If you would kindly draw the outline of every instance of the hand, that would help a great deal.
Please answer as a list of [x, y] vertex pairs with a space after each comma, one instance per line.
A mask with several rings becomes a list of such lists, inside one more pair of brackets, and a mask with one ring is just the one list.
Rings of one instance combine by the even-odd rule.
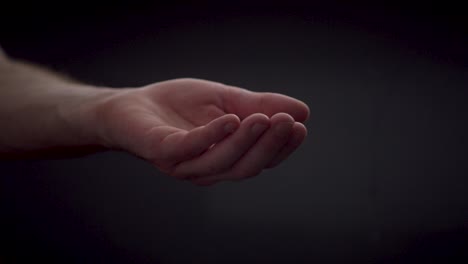
[[263, 169], [274, 167], [289, 156], [303, 141], [307, 133], [305, 126], [301, 123], [308, 119], [309, 113], [308, 107], [300, 101], [283, 95], [271, 93], [257, 93], [239, 88], [208, 81], [193, 79], [178, 79], [158, 83], [135, 89], [125, 89], [108, 98], [100, 106], [96, 113], [100, 124], [100, 135], [108, 147], [126, 150], [152, 163], [162, 171], [177, 178], [189, 180], [198, 185], [210, 185], [222, 180], [240, 180], [258, 175]]

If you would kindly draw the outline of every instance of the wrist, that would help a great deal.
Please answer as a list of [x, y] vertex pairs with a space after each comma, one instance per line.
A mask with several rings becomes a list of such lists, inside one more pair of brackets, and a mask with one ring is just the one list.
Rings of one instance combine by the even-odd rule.
[[120, 92], [118, 89], [107, 88], [103, 87], [96, 87], [81, 85], [76, 85], [77, 87], [71, 87], [72, 93], [68, 93], [59, 101], [59, 105], [57, 107], [57, 115], [65, 127], [65, 131], [68, 131], [73, 139], [71, 143], [73, 145], [82, 146], [109, 147], [103, 135], [103, 123], [99, 114], [102, 107], [108, 100]]

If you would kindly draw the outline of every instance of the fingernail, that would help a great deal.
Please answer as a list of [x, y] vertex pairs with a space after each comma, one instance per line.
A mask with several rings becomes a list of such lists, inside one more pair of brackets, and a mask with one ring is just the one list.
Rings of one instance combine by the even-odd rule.
[[232, 133], [235, 132], [238, 127], [238, 124], [234, 123], [230, 122], [232, 123], [229, 123], [224, 126], [224, 130], [228, 133]]
[[266, 130], [268, 126], [265, 124], [259, 123], [257, 123], [253, 125], [252, 129], [252, 133], [256, 135], [260, 134]]
[[284, 136], [290, 132], [292, 127], [294, 123], [288, 122], [281, 122], [277, 124], [276, 124], [274, 128], [275, 134], [277, 134], [279, 136]]

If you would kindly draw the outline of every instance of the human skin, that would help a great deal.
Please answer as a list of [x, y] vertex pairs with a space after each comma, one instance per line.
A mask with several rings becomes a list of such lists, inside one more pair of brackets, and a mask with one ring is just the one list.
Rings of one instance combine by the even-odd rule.
[[8, 58], [0, 53], [0, 142], [0, 159], [10, 159], [56, 157], [66, 157], [108, 150], [127, 151], [149, 162], [168, 175], [204, 186], [227, 180], [241, 180], [258, 175], [265, 169], [277, 166], [299, 147], [308, 133], [303, 123], [309, 118], [309, 109], [306, 104], [296, 99], [278, 93], [259, 93], [211, 81], [188, 78], [178, 79], [155, 83], [143, 87], [121, 88], [96, 87], [69, 80], [41, 67]]

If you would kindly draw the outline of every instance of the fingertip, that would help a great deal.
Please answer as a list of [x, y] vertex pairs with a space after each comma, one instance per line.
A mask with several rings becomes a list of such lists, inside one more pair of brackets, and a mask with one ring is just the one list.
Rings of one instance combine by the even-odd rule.
[[269, 124], [270, 120], [270, 119], [266, 114], [260, 113], [254, 113], [246, 118], [245, 120], [254, 120], [252, 121], [256, 123]]
[[296, 101], [298, 105], [296, 108], [296, 110], [293, 115], [294, 115], [294, 119], [299, 122], [304, 123], [310, 119], [310, 109], [308, 105], [304, 102], [296, 99]]
[[294, 119], [294, 120], [299, 122], [304, 123], [310, 118], [310, 109], [308, 105], [304, 102], [295, 98], [289, 97], [291, 100], [289, 106], [289, 107], [284, 108], [283, 111], [286, 112], [291, 115]]
[[240, 123], [240, 119], [239, 116], [238, 116], [235, 114], [227, 114], [222, 117], [226, 118], [229, 121]]
[[295, 122], [292, 128], [292, 135], [288, 142], [274, 159], [270, 161], [266, 168], [271, 168], [275, 167], [281, 163], [283, 161], [291, 154], [302, 144], [305, 139], [307, 135], [307, 129], [303, 124], [299, 122]]
[[295, 122], [292, 129], [293, 130], [291, 140], [292, 145], [296, 148], [300, 146], [302, 144], [306, 137], [308, 133], [308, 131], [305, 125], [299, 122]]
[[303, 123], [299, 122], [295, 122], [294, 127], [293, 125], [293, 130], [296, 131], [297, 131], [297, 133], [304, 136], [304, 137], [308, 134], [308, 130], [306, 126]]
[[240, 120], [238, 116], [234, 114], [228, 114], [223, 117], [224, 119], [224, 132], [230, 134], [230, 133], [234, 133], [240, 126]]
[[271, 126], [271, 122], [268, 116], [264, 114], [260, 113], [255, 113], [250, 116], [243, 121], [248, 127], [250, 127], [251, 134], [256, 137], [260, 136], [264, 132]]
[[290, 115], [286, 113], [277, 113], [271, 117], [271, 121], [274, 131], [274, 133], [277, 137], [287, 139], [293, 129], [293, 127], [295, 123], [294, 118]]
[[270, 118], [270, 120], [274, 123], [287, 122], [294, 123], [295, 121], [293, 117], [289, 114], [284, 112], [279, 112], [281, 113], [277, 113]]

